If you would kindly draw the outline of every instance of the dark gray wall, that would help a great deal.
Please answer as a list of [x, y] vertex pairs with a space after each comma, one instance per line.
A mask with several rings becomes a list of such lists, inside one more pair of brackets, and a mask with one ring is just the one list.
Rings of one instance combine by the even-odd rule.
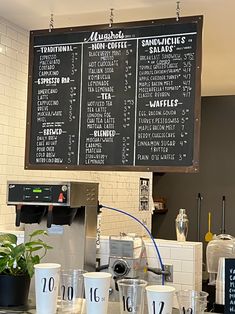
[[202, 242], [207, 231], [208, 219], [208, 212], [211, 211], [211, 231], [216, 234], [220, 234], [221, 229], [222, 205], [222, 197], [224, 194], [226, 198], [225, 207], [225, 232], [235, 236], [235, 96], [220, 96], [218, 97], [202, 97], [201, 127], [200, 154], [200, 172], [196, 174], [187, 174], [167, 173], [161, 176], [154, 174], [153, 193], [154, 198], [162, 196], [166, 198], [168, 211], [166, 214], [154, 214], [152, 222], [152, 232], [155, 237], [169, 239], [176, 239], [175, 228], [175, 219], [178, 212], [179, 208], [186, 208], [189, 219], [189, 229], [188, 240], [197, 241], [198, 237], [197, 226], [197, 197], [199, 192], [202, 195], [201, 208], [200, 239]]

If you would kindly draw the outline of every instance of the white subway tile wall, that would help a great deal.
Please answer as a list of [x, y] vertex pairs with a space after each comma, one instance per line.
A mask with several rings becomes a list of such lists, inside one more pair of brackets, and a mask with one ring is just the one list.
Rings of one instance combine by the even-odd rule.
[[[108, 206], [119, 208], [136, 216], [142, 221], [146, 221], [146, 225], [151, 229], [151, 211], [153, 203], [150, 196], [150, 211], [139, 212], [139, 178], [146, 178], [150, 180], [150, 191], [152, 191], [152, 173], [122, 172], [68, 171], [54, 171], [24, 170], [24, 157], [26, 125], [28, 61], [29, 32], [26, 31], [0, 17], [0, 127], [0, 228], [9, 229], [14, 228], [15, 212], [14, 207], [6, 206], [6, 186], [7, 180], [16, 180], [53, 181], [58, 180], [99, 182], [99, 202]], [[134, 221], [123, 215], [104, 209], [102, 217], [101, 233], [105, 235], [110, 233], [115, 234], [122, 232], [135, 232], [139, 234], [143, 233], [143, 228]]]

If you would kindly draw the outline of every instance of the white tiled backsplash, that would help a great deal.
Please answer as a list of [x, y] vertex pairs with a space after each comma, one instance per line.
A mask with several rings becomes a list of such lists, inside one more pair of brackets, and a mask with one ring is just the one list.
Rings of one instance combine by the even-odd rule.
[[[167, 240], [155, 239], [163, 264], [169, 265], [173, 265], [173, 283], [167, 283], [165, 284], [173, 286], [178, 290], [189, 289], [198, 290], [202, 290], [202, 243], [196, 242], [180, 242]], [[144, 239], [145, 244], [147, 253], [147, 259], [149, 267], [160, 268], [160, 264], [152, 241], [148, 239]], [[101, 265], [108, 264], [109, 260], [109, 237], [101, 236], [100, 247], [97, 252], [97, 257], [101, 258], [100, 259]], [[159, 278], [156, 283], [161, 283], [161, 276], [158, 276]], [[176, 299], [174, 299], [174, 306], [177, 307]]]

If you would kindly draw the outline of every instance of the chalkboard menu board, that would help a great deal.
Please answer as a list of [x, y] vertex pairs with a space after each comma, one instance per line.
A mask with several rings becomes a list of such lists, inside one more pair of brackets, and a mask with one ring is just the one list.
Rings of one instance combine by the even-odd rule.
[[223, 292], [222, 282], [221, 284], [220, 291], [221, 289], [220, 293], [225, 295], [225, 312], [223, 312], [227, 314], [231, 313], [235, 313], [235, 259], [233, 258], [226, 258], [225, 261], [225, 276], [224, 283], [225, 287]]
[[202, 16], [182, 18], [178, 21], [171, 19], [114, 24], [111, 28], [105, 25], [58, 29], [30, 31], [30, 47], [26, 150], [25, 167], [29, 169], [116, 170], [196, 172], [198, 168], [199, 154], [200, 103], [201, 49]]

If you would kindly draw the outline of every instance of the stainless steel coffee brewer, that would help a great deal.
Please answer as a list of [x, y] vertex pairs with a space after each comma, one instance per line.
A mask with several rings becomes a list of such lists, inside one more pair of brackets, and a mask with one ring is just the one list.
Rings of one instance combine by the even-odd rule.
[[60, 263], [63, 268], [81, 268], [90, 271], [94, 271], [96, 264], [96, 232], [97, 220], [98, 198], [98, 183], [76, 182], [8, 182], [7, 205], [15, 205], [16, 215], [16, 227], [24, 223], [25, 237], [26, 241], [30, 233], [38, 229], [46, 230], [49, 234], [42, 239], [54, 248], [49, 250], [42, 262], [53, 262]]

